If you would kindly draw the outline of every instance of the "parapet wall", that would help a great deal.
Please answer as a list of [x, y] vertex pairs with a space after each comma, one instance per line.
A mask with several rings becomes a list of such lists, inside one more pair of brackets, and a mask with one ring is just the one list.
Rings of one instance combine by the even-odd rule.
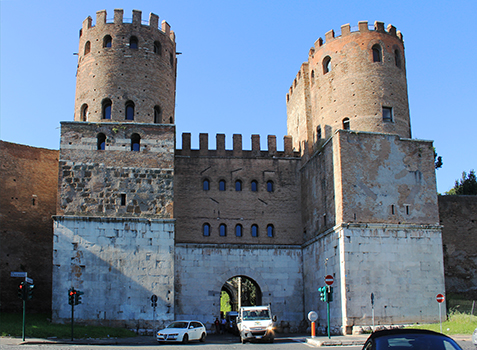
[[238, 134], [233, 135], [233, 150], [226, 150], [225, 145], [225, 134], [216, 134], [216, 149], [214, 150], [209, 149], [209, 137], [208, 133], [199, 133], [199, 149], [195, 150], [191, 149], [191, 133], [182, 133], [182, 149], [176, 149], [176, 156], [192, 156], [196, 157], [200, 156], [205, 157], [241, 157], [245, 158], [252, 157], [294, 157], [292, 158], [300, 157], [300, 152], [295, 151], [293, 148], [292, 137], [288, 135], [284, 136], [284, 151], [277, 151], [276, 135], [268, 135], [267, 141], [268, 143], [268, 150], [261, 150], [260, 143], [260, 135], [252, 135], [251, 140], [252, 150], [244, 150], [242, 143], [242, 135]]

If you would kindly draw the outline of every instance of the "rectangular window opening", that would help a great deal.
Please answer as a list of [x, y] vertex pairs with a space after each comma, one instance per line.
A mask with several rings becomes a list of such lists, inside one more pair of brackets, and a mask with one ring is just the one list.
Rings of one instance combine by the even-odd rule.
[[121, 206], [125, 206], [126, 204], [126, 194], [122, 193], [124, 194], [121, 194]]
[[393, 114], [392, 107], [387, 107], [383, 106], [382, 108], [383, 120], [385, 122], [393, 122]]

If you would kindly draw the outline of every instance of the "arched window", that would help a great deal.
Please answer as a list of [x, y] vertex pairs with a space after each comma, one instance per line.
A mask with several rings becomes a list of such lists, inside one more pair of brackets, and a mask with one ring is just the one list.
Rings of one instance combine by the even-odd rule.
[[87, 121], [88, 113], [88, 106], [87, 104], [83, 104], [83, 106], [81, 108], [81, 121]]
[[223, 237], [227, 236], [226, 235], [226, 225], [224, 224], [220, 224], [219, 229], [219, 235]]
[[342, 122], [342, 126], [344, 130], [350, 130], [350, 122], [349, 118], [344, 118]]
[[210, 236], [210, 224], [206, 223], [204, 223], [203, 226], [203, 236]]
[[102, 119], [111, 119], [111, 111], [112, 103], [110, 99], [104, 99], [102, 102]]
[[154, 123], [158, 123], [158, 124], [162, 123], [162, 112], [160, 106], [156, 105], [154, 108]]
[[125, 119], [133, 121], [134, 120], [134, 116], [135, 104], [131, 101], [127, 101], [125, 105]]
[[91, 49], [91, 45], [90, 41], [87, 41], [84, 48], [84, 55], [86, 55], [90, 53]]
[[274, 185], [273, 181], [269, 180], [268, 182], [267, 180], [267, 191], [269, 192], [273, 192], [274, 190]]
[[316, 129], [317, 136], [317, 140], [321, 139], [322, 137], [322, 135], [321, 126], [317, 126], [317, 131]]
[[259, 232], [258, 227], [258, 225], [254, 224], [251, 227], [251, 236], [254, 237], [258, 237]]
[[105, 150], [105, 145], [106, 137], [104, 133], [99, 133], [97, 136], [97, 150]]
[[225, 191], [226, 189], [226, 184], [225, 180], [220, 180], [219, 183], [219, 191]]
[[381, 47], [379, 44], [375, 44], [372, 48], [373, 58], [373, 62], [382, 62], [382, 58]]
[[112, 37], [110, 35], [106, 35], [105, 37], [104, 35], [103, 42], [103, 48], [108, 48], [112, 47]]
[[401, 68], [401, 55], [399, 50], [397, 48], [394, 52], [395, 58], [395, 63], [396, 67]]
[[330, 56], [326, 56], [323, 60], [322, 65], [323, 63], [323, 74], [326, 74], [331, 71], [331, 58]]
[[273, 237], [274, 235], [274, 226], [272, 224], [268, 224], [270, 225], [267, 225], [267, 236], [269, 237]]
[[140, 135], [139, 135], [136, 133], [135, 133], [131, 135], [131, 151], [134, 151], [139, 152], [140, 150]]
[[242, 236], [242, 232], [243, 230], [242, 225], [238, 224], [237, 224], [235, 228], [235, 233], [236, 237], [240, 237]]
[[129, 45], [130, 49], [138, 49], [138, 38], [134, 36], [132, 36], [130, 37], [130, 41]]
[[162, 47], [160, 42], [159, 41], [155, 41], [154, 44], [154, 53], [160, 55], [162, 55]]
[[236, 180], [235, 185], [235, 191], [242, 191], [242, 182], [240, 180]]
[[258, 182], [256, 180], [252, 180], [251, 183], [251, 191], [253, 192], [257, 192], [258, 190]]
[[208, 179], [204, 179], [203, 182], [203, 190], [205, 191], [209, 191], [210, 189], [210, 181]]

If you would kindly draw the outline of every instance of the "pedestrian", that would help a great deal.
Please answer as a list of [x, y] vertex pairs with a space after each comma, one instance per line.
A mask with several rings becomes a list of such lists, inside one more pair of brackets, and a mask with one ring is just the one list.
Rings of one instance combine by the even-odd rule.
[[216, 334], [219, 334], [220, 330], [220, 323], [217, 317], [214, 322], [216, 330]]
[[223, 334], [225, 333], [226, 323], [226, 319], [224, 318], [222, 318], [221, 323], [221, 333]]

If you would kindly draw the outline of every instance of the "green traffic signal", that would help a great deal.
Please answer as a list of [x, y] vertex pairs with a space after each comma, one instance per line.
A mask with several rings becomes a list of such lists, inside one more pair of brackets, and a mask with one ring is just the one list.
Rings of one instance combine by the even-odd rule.
[[323, 287], [318, 288], [318, 290], [320, 293], [320, 300], [325, 302], [329, 301], [327, 299], [327, 287], [325, 286]]

